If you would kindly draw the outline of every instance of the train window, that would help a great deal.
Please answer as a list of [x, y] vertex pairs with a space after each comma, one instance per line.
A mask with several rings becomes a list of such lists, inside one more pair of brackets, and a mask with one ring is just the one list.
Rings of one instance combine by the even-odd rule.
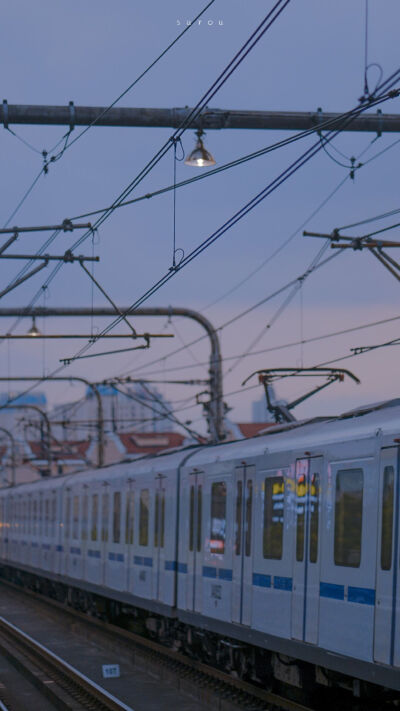
[[98, 501], [99, 497], [98, 494], [93, 494], [92, 497], [91, 521], [91, 541], [98, 541], [98, 518], [99, 506]]
[[113, 543], [120, 543], [120, 535], [121, 513], [121, 492], [114, 492], [113, 499]]
[[201, 552], [202, 530], [202, 485], [198, 485], [197, 494], [197, 552]]
[[103, 493], [102, 498], [101, 526], [101, 540], [107, 543], [108, 539], [109, 512], [109, 493]]
[[33, 535], [37, 535], [37, 501], [35, 498], [33, 501], [32, 526], [32, 531]]
[[160, 522], [160, 547], [164, 549], [164, 542], [165, 520], [165, 493], [163, 490], [160, 495], [161, 501]]
[[82, 500], [82, 504], [81, 525], [81, 536], [82, 540], [87, 540], [88, 526], [88, 494], [84, 493]]
[[155, 507], [154, 530], [154, 546], [156, 547], [160, 546], [161, 548], [164, 547], [164, 534], [165, 512], [165, 493], [163, 492], [156, 491], [155, 498]]
[[335, 522], [334, 545], [334, 560], [336, 565], [351, 567], [359, 567], [361, 559], [362, 521], [363, 489], [363, 470], [359, 468], [341, 470], [337, 471], [336, 483]]
[[252, 516], [252, 508], [253, 488], [253, 484], [252, 480], [247, 480], [247, 488], [246, 511], [246, 523], [245, 546], [245, 554], [248, 558], [251, 554], [251, 538]]
[[27, 501], [25, 498], [23, 505], [23, 533], [26, 534], [27, 530]]
[[50, 505], [49, 499], [45, 498], [45, 507], [44, 522], [45, 520], [44, 529], [44, 533], [45, 537], [49, 537], [49, 524], [50, 512], [49, 503]]
[[264, 515], [263, 538], [263, 557], [269, 559], [274, 559], [278, 560], [282, 558], [283, 550], [284, 499], [285, 493], [285, 485], [283, 476], [280, 475], [266, 478], [264, 484], [265, 489], [264, 498]]
[[79, 497], [74, 495], [73, 500], [73, 518], [72, 535], [73, 540], [77, 540], [79, 536]]
[[394, 497], [394, 470], [393, 466], [387, 466], [384, 468], [383, 479], [382, 504], [381, 535], [381, 570], [390, 570], [392, 563], [392, 543], [393, 521]]
[[51, 527], [52, 535], [53, 537], [56, 533], [56, 498], [55, 493], [52, 497], [51, 502]]
[[[70, 527], [71, 505], [71, 497], [67, 495], [66, 502], [65, 524], [65, 538], [69, 538], [70, 532]], [[34, 504], [35, 506], [35, 501]]]
[[[307, 484], [306, 474], [302, 469], [301, 472], [297, 473], [296, 486], [296, 561], [302, 562], [304, 558], [305, 519]], [[298, 464], [302, 464], [299, 461]]]
[[194, 504], [195, 498], [194, 485], [191, 485], [189, 495], [189, 551], [193, 552], [194, 546]]
[[311, 477], [310, 498], [310, 538], [309, 559], [311, 563], [316, 563], [318, 556], [318, 545], [319, 523], [319, 508], [320, 486], [320, 477], [319, 473], [313, 473]]
[[139, 523], [139, 546], [148, 546], [149, 515], [149, 489], [142, 489], [140, 492], [140, 500]]
[[216, 482], [212, 484], [211, 491], [211, 521], [210, 544], [210, 553], [219, 554], [224, 554], [225, 550], [226, 528], [226, 482]]
[[130, 490], [127, 494], [126, 503], [126, 511], [125, 534], [125, 542], [128, 544], [133, 544], [134, 538], [134, 492]]
[[235, 551], [236, 555], [241, 555], [242, 527], [242, 495], [243, 485], [241, 480], [237, 480], [236, 503], [236, 510], [235, 533]]
[[31, 534], [31, 527], [32, 507], [32, 503], [30, 494], [28, 498], [28, 502], [27, 527], [27, 534]]
[[39, 536], [42, 536], [43, 530], [43, 501], [42, 494], [40, 494], [39, 502], [38, 517], [38, 530]]

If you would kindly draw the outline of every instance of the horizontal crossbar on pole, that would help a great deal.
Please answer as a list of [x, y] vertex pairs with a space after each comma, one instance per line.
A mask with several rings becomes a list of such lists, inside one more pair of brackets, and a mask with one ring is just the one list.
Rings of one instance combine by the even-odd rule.
[[65, 220], [62, 224], [57, 225], [43, 226], [37, 226], [21, 227], [15, 226], [11, 228], [4, 228], [0, 229], [0, 234], [23, 233], [35, 232], [50, 231], [58, 231], [71, 232], [75, 229], [89, 229], [92, 227], [91, 223], [73, 223], [69, 220]]
[[142, 334], [138, 333], [134, 336], [132, 333], [128, 334], [106, 334], [102, 335], [84, 334], [32, 334], [26, 333], [28, 334], [0, 334], [0, 340], [4, 339], [11, 340], [32, 340], [55, 339], [82, 339], [89, 340], [94, 339], [97, 341], [105, 338], [108, 339], [131, 339], [135, 340], [137, 338], [174, 338], [174, 334], [163, 333], [159, 334], [146, 333]]
[[77, 256], [72, 254], [72, 253], [68, 251], [63, 255], [52, 255], [46, 254], [40, 255], [36, 254], [32, 255], [22, 254], [10, 254], [0, 253], [0, 259], [13, 259], [32, 260], [55, 261], [73, 262], [78, 261], [92, 261], [99, 262], [99, 256], [92, 256], [86, 257], [81, 255]]
[[[324, 112], [320, 110], [307, 112], [301, 111], [261, 111], [218, 109], [206, 108], [196, 119], [189, 124], [190, 128], [217, 129], [258, 129], [300, 131], [316, 128], [323, 122], [336, 120], [335, 129], [340, 129], [343, 123], [343, 130], [352, 131], [386, 133], [400, 132], [400, 114], [365, 113], [349, 122], [345, 117], [341, 119], [342, 113]], [[93, 123], [97, 126], [122, 127], [179, 127], [188, 117], [193, 112], [193, 108], [160, 108], [116, 107], [108, 109], [104, 107], [74, 106], [74, 125], [87, 126]], [[44, 125], [62, 125], [71, 126], [71, 113], [70, 106], [37, 105], [25, 105], [7, 104], [6, 115], [3, 107], [0, 103], [0, 123], [17, 124]]]

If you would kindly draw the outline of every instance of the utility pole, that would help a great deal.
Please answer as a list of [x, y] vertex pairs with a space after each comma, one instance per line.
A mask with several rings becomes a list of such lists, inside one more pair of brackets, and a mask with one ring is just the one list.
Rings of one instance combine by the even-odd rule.
[[[139, 317], [158, 316], [177, 316], [191, 319], [198, 323], [205, 331], [208, 337], [210, 344], [209, 373], [209, 400], [202, 403], [204, 408], [208, 424], [211, 442], [221, 442], [225, 437], [224, 420], [225, 408], [223, 400], [223, 383], [220, 342], [217, 331], [209, 320], [197, 311], [181, 307], [171, 307], [143, 307], [130, 312], [128, 307], [119, 307], [118, 310], [129, 316]], [[80, 308], [60, 307], [51, 308], [41, 307], [33, 307], [29, 308], [0, 308], [0, 317], [28, 317], [32, 318], [47, 317], [86, 317], [90, 316], [99, 317], [115, 317], [118, 313], [112, 308], [96, 308], [84, 307]]]
[[3, 427], [0, 427], [0, 431], [7, 435], [9, 437], [11, 445], [10, 452], [10, 460], [11, 478], [10, 485], [15, 487], [16, 479], [15, 473], [16, 471], [16, 450], [15, 439], [11, 432], [7, 429]]
[[[6, 129], [9, 124], [52, 125], [69, 126], [71, 130], [76, 126], [87, 126], [93, 123], [97, 126], [122, 127], [163, 127], [178, 128], [194, 110], [188, 107], [182, 108], [161, 108], [101, 107], [75, 106], [73, 102], [66, 106], [40, 105], [25, 105], [9, 104], [4, 100], [0, 108], [0, 121]], [[207, 107], [187, 126], [192, 129], [218, 130], [223, 129], [252, 129], [302, 131], [312, 129], [318, 130], [320, 124], [330, 120], [336, 130], [384, 133], [400, 133], [400, 114], [384, 114], [379, 110], [375, 113], [369, 113], [356, 117], [350, 122], [342, 118], [342, 113], [324, 112], [320, 109], [308, 112], [292, 111], [260, 111], [221, 109]]]
[[[41, 382], [45, 381], [66, 382], [74, 381], [83, 383], [90, 388], [96, 398], [97, 404], [97, 410], [98, 414], [97, 418], [98, 440], [98, 468], [104, 465], [104, 432], [103, 409], [101, 396], [97, 387], [95, 384], [82, 377], [74, 376], [49, 376], [45, 377], [31, 376], [33, 377], [27, 376], [6, 377], [4, 376], [0, 378], [0, 382], [9, 382], [13, 381], [24, 382]], [[0, 406], [0, 410], [13, 406], [7, 404]]]
[[[4, 409], [10, 409], [14, 410], [29, 409], [33, 410], [39, 413], [45, 425], [46, 434], [44, 438], [44, 447], [42, 447], [46, 453], [46, 457], [48, 462], [48, 476], [51, 476], [52, 465], [51, 450], [51, 428], [50, 421], [46, 413], [42, 409], [35, 405], [31, 404], [22, 404], [18, 405], [10, 404], [6, 405]], [[43, 446], [43, 440], [42, 443]]]

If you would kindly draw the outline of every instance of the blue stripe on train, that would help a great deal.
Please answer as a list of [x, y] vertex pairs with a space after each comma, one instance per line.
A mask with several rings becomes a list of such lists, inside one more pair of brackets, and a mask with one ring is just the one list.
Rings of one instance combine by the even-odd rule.
[[188, 571], [186, 563], [182, 563], [175, 561], [165, 561], [165, 562], [164, 566], [166, 571], [172, 571], [180, 573], [185, 573], [185, 575]]
[[349, 586], [348, 591], [348, 601], [358, 603], [370, 605], [375, 606], [375, 590], [366, 588], [354, 587]]
[[118, 553], [110, 552], [108, 555], [109, 560], [119, 562], [124, 562], [124, 554], [120, 553]]
[[152, 567], [153, 565], [153, 559], [150, 557], [136, 556], [135, 554], [134, 559], [134, 564], [136, 565], [140, 565], [148, 567]]
[[292, 591], [292, 578], [280, 576], [274, 576], [274, 588], [276, 589], [288, 591]]
[[222, 580], [228, 581], [232, 581], [233, 575], [232, 569], [217, 568], [210, 566], [203, 566], [203, 577], [216, 579], [217, 577]]
[[344, 600], [344, 585], [335, 584], [322, 582], [320, 584], [320, 596], [322, 597], [340, 600]]
[[89, 557], [98, 558], [98, 560], [101, 556], [101, 552], [98, 550], [88, 549], [88, 555]]
[[266, 575], [255, 573], [253, 573], [253, 585], [256, 586], [260, 587], [269, 588], [271, 587], [271, 577], [270, 575]]

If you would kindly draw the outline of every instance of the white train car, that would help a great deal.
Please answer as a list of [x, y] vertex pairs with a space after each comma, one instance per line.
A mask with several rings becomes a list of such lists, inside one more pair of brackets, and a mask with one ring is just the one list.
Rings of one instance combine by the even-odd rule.
[[335, 418], [273, 427], [267, 434], [243, 441], [190, 448], [0, 491], [0, 566], [3, 576], [21, 580], [93, 612], [100, 601], [111, 604], [111, 609], [141, 617], [145, 628], [156, 637], [222, 666], [271, 684], [278, 679], [302, 688], [310, 678], [320, 684], [352, 685], [354, 679], [400, 691], [399, 485], [400, 399]]

